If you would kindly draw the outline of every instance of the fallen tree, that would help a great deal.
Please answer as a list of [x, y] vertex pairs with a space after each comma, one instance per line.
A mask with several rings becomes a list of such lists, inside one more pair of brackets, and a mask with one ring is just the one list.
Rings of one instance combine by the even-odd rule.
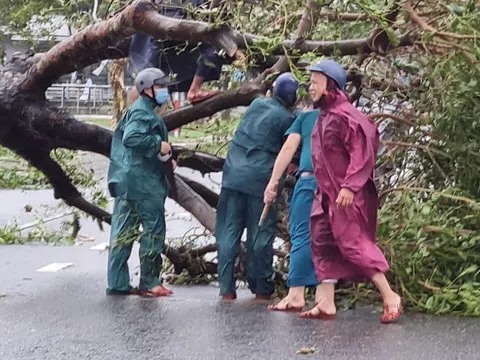
[[[478, 130], [474, 120], [479, 110], [475, 107], [476, 87], [480, 82], [477, 51], [479, 46], [474, 29], [479, 20], [474, 7], [465, 6], [460, 14], [423, 0], [416, 5], [395, 3], [380, 9], [373, 9], [368, 2], [327, 8], [317, 1], [308, 1], [302, 6], [290, 4], [303, 15], [284, 18], [279, 29], [268, 27], [287, 3], [249, 4], [236, 13], [235, 4], [227, 2], [222, 12], [235, 15], [228, 24], [221, 19], [215, 23], [167, 18], [161, 15], [149, 0], [137, 0], [121, 9], [108, 19], [94, 23], [42, 54], [30, 55], [18, 54], [10, 58], [0, 75], [0, 144], [10, 149], [44, 173], [54, 189], [55, 197], [105, 222], [110, 222], [110, 214], [100, 207], [85, 200], [62, 168], [50, 155], [59, 148], [92, 152], [109, 157], [112, 131], [78, 121], [46, 100], [45, 91], [58, 77], [105, 59], [121, 59], [128, 56], [131, 35], [140, 30], [157, 38], [193, 42], [207, 42], [231, 57], [241, 59], [246, 53], [248, 68], [275, 59], [274, 63], [252, 80], [203, 102], [173, 111], [164, 116], [168, 129], [174, 129], [233, 107], [248, 105], [255, 97], [265, 94], [276, 75], [291, 69], [302, 80], [308, 79], [300, 64], [322, 55], [341, 58], [350, 74], [349, 92], [353, 101], [361, 102], [365, 111], [372, 113], [372, 118], [381, 119], [384, 151], [380, 157], [378, 183], [383, 195], [383, 217], [390, 222], [380, 222], [380, 240], [393, 262], [398, 285], [415, 306], [429, 311], [480, 314], [480, 308], [448, 304], [444, 297], [438, 295], [443, 289], [421, 278], [423, 295], [408, 295], [414, 286], [405, 280], [412, 272], [395, 250], [401, 245], [390, 242], [401, 230], [404, 242], [416, 255], [423, 244], [415, 243], [416, 236], [427, 242], [446, 231], [451, 241], [460, 241], [471, 249], [472, 257], [450, 257], [449, 264], [460, 270], [445, 274], [446, 279], [457, 279], [468, 268], [462, 279], [469, 283], [477, 282], [477, 273], [470, 270], [478, 259], [478, 218], [477, 201], [480, 197], [480, 175], [468, 169], [480, 166]], [[205, 228], [214, 234], [217, 194], [188, 178], [176, 176], [178, 195], [174, 200], [193, 215]], [[185, 270], [192, 276], [215, 273], [215, 262], [203, 260], [205, 253], [216, 251], [213, 244], [203, 248], [166, 248], [165, 253], [178, 272]], [[175, 153], [179, 165], [197, 170], [203, 174], [221, 171], [224, 159], [211, 154], [176, 148]], [[431, 216], [414, 225], [412, 214], [397, 211], [394, 204], [409, 202], [413, 215], [435, 206], [448, 226], [440, 231]], [[451, 210], [437, 201], [454, 190], [472, 199], [467, 210], [453, 206], [458, 199], [449, 198]], [[263, 26], [262, 35], [249, 35], [245, 24]], [[279, 225], [279, 234], [286, 239], [285, 215]], [[454, 13], [469, 25], [460, 26], [450, 18]], [[428, 198], [426, 189], [434, 188], [438, 197]], [[451, 123], [461, 117], [462, 130]], [[457, 288], [454, 280], [449, 285], [449, 294]], [[432, 298], [444, 299], [432, 305]], [[397, 280], [402, 268], [407, 272]], [[331, 40], [324, 40], [323, 36], [331, 35]], [[344, 39], [345, 34], [351, 35], [352, 39]], [[395, 227], [395, 221], [404, 222]], [[450, 231], [450, 226], [460, 231]]]

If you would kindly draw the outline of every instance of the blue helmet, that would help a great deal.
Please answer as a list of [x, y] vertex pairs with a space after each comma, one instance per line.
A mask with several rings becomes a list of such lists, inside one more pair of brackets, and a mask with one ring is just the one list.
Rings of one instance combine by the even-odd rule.
[[318, 62], [312, 65], [308, 70], [312, 72], [319, 72], [328, 77], [332, 79], [338, 85], [340, 89], [344, 88], [346, 84], [346, 73], [343, 67], [336, 62], [332, 60], [327, 59]]
[[280, 99], [285, 105], [289, 107], [295, 104], [297, 97], [297, 91], [299, 84], [295, 78], [292, 73], [288, 72], [282, 74], [278, 76], [273, 85], [272, 93], [273, 97]]

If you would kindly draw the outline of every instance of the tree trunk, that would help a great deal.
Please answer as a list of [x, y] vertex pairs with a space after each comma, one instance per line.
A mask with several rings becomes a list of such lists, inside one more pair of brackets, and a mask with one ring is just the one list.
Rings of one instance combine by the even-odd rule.
[[121, 116], [127, 105], [127, 95], [124, 83], [125, 73], [125, 69], [127, 62], [125, 59], [118, 59], [112, 61], [109, 66], [110, 83], [112, 88], [113, 96], [113, 110], [111, 128], [115, 129], [118, 122]]

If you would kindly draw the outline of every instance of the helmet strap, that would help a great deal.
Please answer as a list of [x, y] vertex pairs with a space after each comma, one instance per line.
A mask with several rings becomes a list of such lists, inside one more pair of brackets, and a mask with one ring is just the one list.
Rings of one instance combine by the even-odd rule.
[[155, 98], [155, 92], [153, 84], [150, 89], [151, 89], [152, 93], [152, 96], [148, 95], [145, 91], [146, 90], [142, 91], [142, 95], [143, 95], [149, 99], [157, 106], [158, 106], [157, 102]]

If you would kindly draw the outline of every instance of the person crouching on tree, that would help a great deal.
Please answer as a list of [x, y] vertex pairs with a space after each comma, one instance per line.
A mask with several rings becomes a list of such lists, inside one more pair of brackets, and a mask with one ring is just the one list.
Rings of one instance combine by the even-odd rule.
[[[129, 53], [129, 63], [128, 72], [133, 74], [148, 67], [155, 67], [160, 69], [168, 75], [176, 75], [176, 80], [169, 85], [170, 92], [187, 92], [187, 100], [194, 104], [206, 100], [219, 92], [202, 88], [204, 82], [214, 81], [220, 78], [223, 65], [232, 63], [233, 59], [225, 55], [220, 55], [217, 49], [206, 43], [199, 44], [190, 44], [184, 41], [164, 40], [160, 41], [149, 35], [140, 32], [133, 35]], [[187, 19], [189, 13], [187, 6], [200, 7], [208, 4], [208, 0], [155, 0], [154, 2], [158, 8], [159, 13], [165, 16], [180, 19]], [[128, 95], [129, 103], [134, 102], [138, 97], [138, 93], [134, 87]], [[244, 58], [243, 52], [239, 51], [235, 55], [235, 59], [239, 60]]]
[[269, 300], [274, 292], [273, 275], [273, 244], [277, 225], [275, 208], [270, 211], [264, 225], [259, 229], [258, 224], [264, 206], [263, 193], [270, 177], [276, 157], [282, 146], [285, 132], [291, 125], [295, 116], [290, 109], [295, 105], [298, 83], [291, 73], [286, 73], [279, 76], [273, 84], [272, 97], [263, 97], [255, 99], [247, 109], [235, 133], [230, 145], [223, 170], [222, 186], [217, 209], [216, 228], [216, 238], [218, 254], [218, 276], [220, 287], [220, 294], [224, 300], [232, 300], [236, 298], [235, 263], [240, 251], [240, 242], [244, 229], [247, 228], [247, 262], [246, 271], [248, 285], [257, 300]]
[[346, 81], [346, 73], [340, 65], [331, 60], [323, 60], [310, 67], [311, 79], [310, 92], [315, 107], [321, 110], [320, 116], [312, 132], [311, 146], [313, 169], [318, 185], [312, 209], [311, 220], [311, 232], [313, 260], [321, 291], [321, 298], [314, 308], [300, 315], [306, 318], [334, 319], [336, 312], [334, 297], [335, 285], [338, 280], [351, 281], [371, 280], [380, 291], [384, 304], [384, 311], [380, 322], [389, 323], [398, 320], [402, 312], [401, 299], [391, 288], [384, 274], [389, 270], [389, 266], [382, 252], [376, 244], [377, 213], [378, 197], [374, 179], [374, 171], [380, 134], [375, 124], [364, 114], [352, 105], [343, 91]]
[[[290, 204], [289, 215], [289, 227], [291, 243], [289, 271], [287, 285], [289, 289], [288, 295], [277, 304], [268, 306], [270, 310], [281, 311], [301, 311], [305, 305], [305, 287], [316, 287], [318, 284], [312, 259], [310, 235], [310, 215], [315, 191], [317, 186], [311, 162], [310, 141], [312, 131], [319, 115], [319, 109], [314, 109], [300, 114], [286, 133], [288, 137], [275, 162], [273, 172], [264, 194], [264, 202], [268, 205], [273, 204], [277, 196], [279, 182], [282, 176], [287, 169], [299, 147], [301, 147], [299, 167], [297, 171], [297, 179]], [[316, 302], [320, 301], [320, 292], [316, 291]]]
[[[113, 136], [111, 148], [108, 182], [110, 193], [115, 199], [111, 230], [110, 247], [108, 261], [108, 283], [107, 294], [116, 295], [139, 294], [145, 296], [166, 296], [174, 293], [162, 285], [159, 277], [162, 266], [162, 250], [164, 245], [166, 229], [165, 223], [164, 206], [168, 191], [166, 179], [162, 164], [170, 159], [172, 151], [168, 141], [168, 131], [162, 118], [155, 112], [155, 108], [166, 102], [169, 96], [167, 88], [168, 79], [160, 69], [148, 68], [139, 73], [135, 80], [135, 86], [140, 96], [126, 111], [121, 118]], [[133, 289], [129, 280], [129, 270], [127, 262], [130, 256], [133, 243], [139, 236], [140, 247], [140, 281], [138, 291]], [[138, 232], [140, 224], [143, 230]]]

